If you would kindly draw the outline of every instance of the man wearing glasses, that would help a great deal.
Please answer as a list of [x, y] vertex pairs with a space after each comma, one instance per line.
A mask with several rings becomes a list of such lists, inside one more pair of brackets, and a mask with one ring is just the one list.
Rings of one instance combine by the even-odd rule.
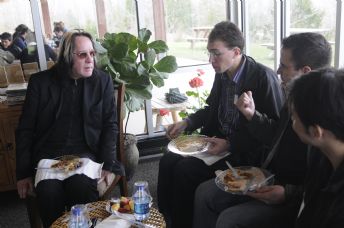
[[[270, 119], [255, 106], [256, 100], [252, 98], [250, 91], [246, 91], [239, 98], [236, 105], [247, 120], [247, 126], [257, 139], [273, 146], [262, 163], [262, 167], [275, 174], [275, 183], [271, 186], [264, 186], [254, 191], [248, 191], [247, 195], [235, 195], [224, 192], [216, 186], [214, 180], [210, 180], [201, 184], [196, 191], [195, 200], [194, 227], [201, 228], [222, 228], [249, 227], [251, 228], [293, 227], [302, 198], [302, 187], [306, 173], [307, 164], [306, 159], [307, 146], [301, 142], [292, 128], [292, 121], [287, 101], [280, 113], [280, 119], [276, 121]], [[281, 75], [283, 89], [286, 91], [287, 98], [292, 83], [295, 79], [308, 72], [330, 66], [332, 54], [331, 46], [323, 35], [315, 33], [298, 33], [285, 38], [282, 42], [280, 65], [277, 72]]]
[[[33, 176], [38, 163], [42, 159], [52, 159], [66, 155], [74, 155], [84, 158], [88, 158], [97, 163], [103, 163], [101, 175], [107, 183], [109, 174], [124, 175], [123, 166], [116, 159], [116, 134], [118, 133], [113, 84], [111, 78], [105, 73], [95, 69], [95, 53], [91, 35], [84, 32], [71, 32], [65, 34], [60, 51], [60, 55], [55, 65], [49, 70], [32, 75], [28, 87], [22, 115], [16, 132], [17, 186], [20, 198], [25, 198], [29, 191], [33, 191]], [[38, 182], [35, 189], [37, 196], [41, 217], [45, 227], [49, 227], [65, 210], [65, 208], [77, 204], [83, 204], [98, 200], [97, 180], [83, 174], [75, 174], [63, 180], [47, 179]]]
[[190, 133], [197, 129], [201, 128], [201, 134], [211, 137], [207, 140], [211, 145], [208, 152], [212, 156], [216, 156], [230, 150], [231, 155], [223, 158], [208, 166], [203, 160], [191, 156], [185, 157], [171, 153], [166, 153], [160, 161], [158, 183], [158, 201], [159, 209], [163, 214], [167, 222], [168, 227], [187, 228], [192, 227], [192, 222], [194, 195], [196, 189], [199, 184], [207, 180], [215, 177], [215, 170], [226, 168], [225, 160], [229, 160], [234, 166], [243, 165], [259, 165], [266, 145], [257, 140], [247, 129], [245, 117], [239, 112], [234, 103], [237, 97], [245, 91], [251, 90], [257, 106], [261, 109], [271, 118], [276, 120], [279, 116], [279, 112], [284, 100], [277, 76], [272, 70], [256, 62], [250, 57], [243, 54], [244, 40], [241, 32], [236, 25], [227, 21], [216, 24], [208, 38], [208, 44], [209, 60], [216, 73], [214, 83], [205, 108], [191, 115], [187, 119], [169, 126], [167, 136], [171, 139], [175, 138], [183, 132]]

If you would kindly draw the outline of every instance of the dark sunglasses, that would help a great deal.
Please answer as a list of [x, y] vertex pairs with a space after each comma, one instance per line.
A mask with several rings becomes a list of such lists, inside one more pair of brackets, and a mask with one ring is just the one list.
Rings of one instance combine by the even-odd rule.
[[96, 54], [96, 53], [93, 49], [93, 51], [88, 52], [84, 51], [86, 52], [82, 52], [72, 53], [76, 55], [81, 59], [83, 59], [87, 58], [88, 54], [93, 58]]

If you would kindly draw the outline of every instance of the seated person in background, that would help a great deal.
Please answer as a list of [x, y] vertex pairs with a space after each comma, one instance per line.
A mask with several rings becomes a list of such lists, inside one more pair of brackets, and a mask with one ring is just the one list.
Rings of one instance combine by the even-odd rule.
[[15, 56], [20, 52], [13, 44], [12, 39], [12, 35], [10, 33], [6, 32], [5, 32], [0, 35], [1, 42], [0, 47], [0, 49], [11, 52], [12, 55]]
[[16, 59], [20, 59], [22, 51], [26, 48], [27, 48], [26, 36], [28, 35], [29, 30], [27, 26], [23, 24], [21, 24], [17, 26], [13, 35], [13, 41], [12, 43], [13, 47], [15, 50], [14, 57], [15, 55]]
[[169, 126], [167, 133], [168, 138], [174, 138], [184, 131], [189, 133], [201, 127], [201, 134], [213, 137], [208, 139], [211, 145], [208, 152], [213, 156], [228, 151], [233, 153], [208, 166], [203, 160], [191, 156], [185, 157], [169, 152], [164, 154], [160, 161], [158, 181], [158, 206], [167, 221], [167, 227], [186, 228], [192, 227], [192, 222], [194, 195], [197, 186], [207, 180], [215, 177], [215, 170], [227, 167], [224, 161], [228, 160], [234, 165], [256, 165], [260, 162], [265, 146], [260, 142], [248, 131], [245, 118], [234, 105], [235, 96], [251, 89], [258, 108], [271, 118], [278, 119], [278, 114], [283, 102], [283, 97], [277, 76], [271, 69], [258, 63], [250, 57], [243, 54], [244, 40], [242, 33], [234, 23], [224, 21], [215, 25], [208, 38], [209, 59], [216, 73], [212, 89], [208, 98], [206, 107], [191, 115], [187, 119]]
[[[196, 192], [195, 202], [194, 227], [200, 228], [207, 227], [224, 227], [228, 228], [243, 227], [262, 227], [266, 228], [283, 227], [292, 227], [294, 223], [302, 197], [302, 186], [306, 171], [306, 145], [302, 143], [292, 129], [292, 123], [288, 107], [288, 103], [286, 102], [280, 113], [280, 119], [277, 121], [270, 119], [255, 106], [255, 101], [252, 97], [251, 92], [247, 91], [240, 96], [236, 104], [238, 108], [248, 121], [247, 126], [251, 133], [259, 140], [273, 145], [271, 150], [262, 166], [268, 169], [275, 174], [275, 185], [264, 188], [270, 190], [270, 197], [264, 201], [255, 200], [247, 196], [234, 195], [224, 192], [216, 186], [214, 180], [208, 181], [200, 185]], [[280, 64], [277, 72], [281, 75], [282, 85], [288, 98], [289, 89], [292, 80], [312, 70], [322, 68], [330, 65], [332, 53], [331, 46], [328, 42], [322, 35], [315, 33], [300, 33], [289, 36], [282, 41]], [[273, 197], [274, 192], [285, 194], [285, 203], [279, 204]]]
[[0, 66], [2, 66], [10, 64], [14, 61], [15, 57], [14, 56], [10, 50], [11, 50], [11, 34], [4, 32], [4, 33], [0, 35], [1, 42], [0, 45]]
[[[72, 32], [66, 34], [61, 46], [61, 54], [55, 65], [50, 69], [32, 75], [29, 82], [22, 114], [16, 132], [16, 162], [17, 187], [20, 198], [25, 198], [29, 191], [33, 191], [33, 179], [38, 162], [42, 159], [51, 159], [65, 155], [75, 155], [88, 158], [99, 163], [103, 163], [101, 176], [108, 183], [108, 176], [112, 173], [122, 176], [124, 172], [123, 166], [116, 160], [116, 136], [118, 132], [113, 84], [110, 76], [95, 68], [95, 57], [94, 45], [91, 35], [85, 32]], [[40, 213], [45, 227], [49, 227], [66, 209], [76, 204], [83, 204], [97, 200], [99, 196], [97, 189], [97, 179], [92, 179], [83, 174], [76, 174], [64, 180], [50, 179], [40, 180], [35, 189], [37, 196]]]
[[[37, 45], [31, 45], [29, 46], [23, 50], [21, 57], [20, 56], [21, 63], [26, 63], [35, 62], [39, 63], [39, 61]], [[51, 47], [46, 43], [46, 39], [44, 38], [43, 37], [44, 44], [44, 48], [45, 52], [46, 60], [47, 61], [51, 60], [55, 62], [57, 59], [57, 55]]]
[[[315, 71], [301, 77], [295, 81], [290, 93], [290, 103], [294, 130], [303, 142], [314, 147], [310, 149], [308, 157], [309, 164], [308, 169], [308, 174], [305, 183], [304, 201], [304, 206], [297, 220], [296, 225], [297, 228], [311, 227], [314, 228], [342, 228], [344, 225], [344, 114], [344, 70], [324, 69], [323, 70]], [[255, 197], [259, 199], [264, 199], [264, 190], [260, 193], [256, 193]], [[283, 199], [283, 193], [278, 196]]]
[[64, 33], [68, 31], [67, 30], [65, 27], [63, 22], [61, 21], [59, 22], [54, 22], [54, 27], [53, 31], [55, 35], [53, 36], [53, 40], [55, 43], [55, 47], [58, 48]]
[[6, 51], [8, 51], [12, 43], [12, 35], [9, 33], [7, 32], [5, 32], [1, 34], [0, 36], [1, 42], [0, 44], [0, 48]]

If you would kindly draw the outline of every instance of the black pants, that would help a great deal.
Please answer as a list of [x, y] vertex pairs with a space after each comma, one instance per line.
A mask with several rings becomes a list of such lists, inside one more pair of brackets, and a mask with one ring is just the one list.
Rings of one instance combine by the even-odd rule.
[[44, 227], [49, 227], [55, 220], [61, 216], [66, 209], [69, 210], [72, 205], [79, 204], [84, 204], [90, 202], [96, 201], [99, 197], [97, 189], [97, 180], [91, 179], [85, 175], [76, 174], [62, 181], [54, 179], [40, 181], [37, 185], [36, 190], [37, 196], [41, 218], [44, 225]]
[[177, 228], [188, 228], [192, 227], [193, 209], [195, 191], [199, 184], [207, 180], [215, 177], [215, 171], [219, 169], [226, 169], [226, 166], [224, 162], [225, 158], [217, 162], [210, 166], [208, 166], [200, 159], [193, 157], [185, 157], [169, 152], [167, 152], [161, 159], [159, 165], [159, 170], [157, 191], [159, 211], [164, 215], [168, 228], [172, 227]]

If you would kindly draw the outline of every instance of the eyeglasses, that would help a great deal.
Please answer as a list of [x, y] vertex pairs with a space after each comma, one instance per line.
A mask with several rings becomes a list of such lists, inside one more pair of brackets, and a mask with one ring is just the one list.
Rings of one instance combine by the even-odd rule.
[[208, 51], [208, 53], [207, 51], [208, 57], [212, 57], [217, 58], [224, 54], [225, 53], [223, 53], [219, 51], [215, 51], [217, 50], [213, 51]]
[[88, 52], [87, 51], [74, 53], [73, 51], [73, 54], [77, 55], [80, 59], [84, 59], [88, 57], [89, 54], [92, 58], [96, 55], [96, 51], [93, 50]]
[[[218, 58], [224, 54], [226, 53], [224, 52], [222, 52], [218, 50], [208, 50], [207, 52], [209, 59], [210, 57], [214, 58]], [[224, 49], [230, 51], [234, 49], [235, 48], [226, 48], [228, 49]]]

